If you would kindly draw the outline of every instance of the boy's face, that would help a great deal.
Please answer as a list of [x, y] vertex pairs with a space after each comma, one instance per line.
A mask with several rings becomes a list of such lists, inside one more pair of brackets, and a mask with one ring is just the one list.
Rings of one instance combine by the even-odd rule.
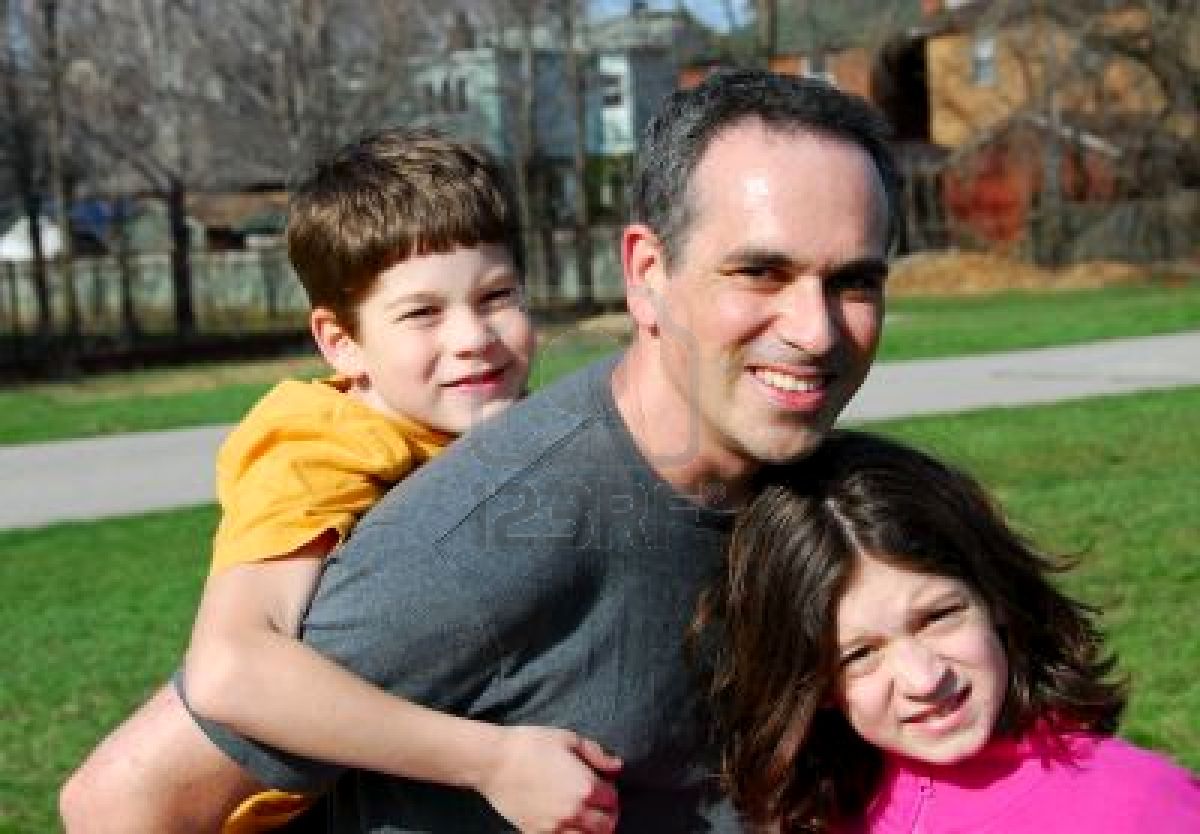
[[505, 246], [486, 244], [476, 247], [460, 247], [449, 253], [414, 256], [385, 270], [358, 309], [358, 332], [344, 347], [334, 368], [355, 380], [355, 393], [367, 404], [387, 414], [406, 417], [447, 433], [460, 433], [516, 401], [524, 390], [534, 347], [532, 324], [525, 310], [518, 275]]

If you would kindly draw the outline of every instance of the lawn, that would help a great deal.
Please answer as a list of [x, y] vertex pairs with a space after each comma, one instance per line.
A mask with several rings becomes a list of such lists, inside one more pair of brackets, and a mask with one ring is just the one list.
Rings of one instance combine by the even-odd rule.
[[[980, 474], [996, 489], [1017, 524], [1054, 549], [1079, 554], [1081, 567], [1064, 581], [1078, 594], [1103, 607], [1111, 638], [1134, 682], [1135, 696], [1122, 733], [1140, 743], [1168, 751], [1194, 769], [1200, 769], [1200, 689], [1194, 675], [1200, 664], [1200, 637], [1191, 625], [1200, 588], [1200, 515], [1196, 510], [1200, 435], [1193, 428], [1200, 409], [1200, 388], [1036, 407], [904, 420], [875, 427], [957, 460]], [[0, 533], [0, 583], [7, 601], [0, 611], [0, 630], [8, 637], [8, 655], [0, 697], [0, 832], [53, 831], [55, 786], [101, 734], [168, 675], [180, 654], [205, 568], [207, 542], [216, 516], [210, 507], [127, 519], [57, 526], [40, 531]]]
[[879, 358], [886, 360], [928, 358], [1081, 343], [1103, 339], [1152, 335], [1200, 328], [1200, 281], [1178, 286], [1155, 284], [1045, 293], [1007, 292], [984, 296], [943, 298], [894, 298], [889, 303], [889, 314]]
[[[1150, 285], [1051, 293], [1012, 292], [989, 296], [950, 298], [898, 298], [891, 301], [880, 359], [888, 360], [957, 355], [1177, 331], [1200, 327], [1200, 283], [1173, 287]], [[286, 375], [316, 375], [322, 366], [313, 358], [281, 362], [251, 363], [96, 377], [73, 383], [0, 391], [0, 444], [8, 444], [236, 421], [272, 382]], [[584, 360], [619, 348], [620, 338], [558, 329], [545, 333], [532, 379], [535, 388]]]

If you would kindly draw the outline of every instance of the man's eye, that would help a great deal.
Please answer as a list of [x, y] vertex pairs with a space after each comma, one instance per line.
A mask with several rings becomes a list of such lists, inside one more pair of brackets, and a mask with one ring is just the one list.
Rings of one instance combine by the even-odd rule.
[[887, 271], [871, 269], [862, 269], [839, 273], [834, 276], [832, 283], [837, 290], [852, 292], [878, 292], [883, 289], [886, 279]]

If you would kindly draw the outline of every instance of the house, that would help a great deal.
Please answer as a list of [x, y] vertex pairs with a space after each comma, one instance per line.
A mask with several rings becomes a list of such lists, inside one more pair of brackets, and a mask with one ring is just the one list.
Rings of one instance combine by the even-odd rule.
[[[1063, 220], [1071, 230], [1096, 213], [1095, 205], [1117, 200], [1157, 198], [1173, 188], [1200, 188], [1200, 158], [1193, 82], [1168, 89], [1163, 80], [1195, 78], [1200, 71], [1200, 12], [1179, 11], [1177, 20], [1153, 19], [1147, 3], [1118, 0], [1076, 0], [1070, 4], [1019, 0], [797, 0], [778, 4], [769, 63], [775, 71], [818, 77], [873, 100], [893, 126], [894, 147], [905, 176], [909, 247], [919, 248], [961, 241], [1028, 249], [1039, 219]], [[684, 70], [680, 84], [691, 85], [722, 58]], [[750, 28], [735, 35], [753, 42], [743, 53], [762, 47], [767, 32]], [[1129, 249], [1135, 242], [1124, 239], [1112, 247]]]
[[[583, 78], [582, 127], [596, 207], [620, 213], [627, 166], [635, 151], [637, 138], [659, 103], [675, 86], [679, 63], [705, 46], [711, 33], [684, 11], [651, 9], [647, 4], [634, 2], [628, 15], [580, 22], [573, 33], [564, 32], [563, 21], [536, 21], [525, 27], [509, 25], [487, 28], [458, 11], [447, 27], [441, 49], [410, 59], [412, 92], [402, 118], [409, 123], [425, 123], [481, 142], [503, 158], [514, 160], [524, 155], [535, 160], [560, 217], [567, 215], [575, 182], [573, 159], [578, 126], [570, 77], [570, 49], [581, 63]], [[522, 122], [523, 102], [527, 93], [532, 111], [532, 137]]]
[[[1160, 198], [1164, 190], [1187, 185], [1189, 167], [1195, 169], [1196, 109], [1173, 106], [1178, 91], [1169, 90], [1137, 52], [1158, 47], [1151, 39], [1161, 36], [1144, 3], [1085, 0], [1067, 6], [1022, 0], [922, 0], [922, 24], [892, 40], [888, 47], [893, 66], [924, 64], [924, 82], [904, 78], [894, 85], [890, 109], [895, 112], [908, 96], [923, 96], [928, 106], [928, 140], [946, 151], [942, 204], [955, 235], [1005, 247], [1037, 248], [1036, 231], [1048, 220], [1061, 227], [1055, 232], [1059, 238], [1080, 232], [1080, 219], [1096, 214], [1086, 205], [1136, 198]], [[1180, 17], [1200, 44], [1200, 16]], [[1113, 241], [1112, 252], [1134, 252], [1136, 240]], [[1192, 48], [1193, 65], [1200, 70], [1200, 49]], [[1170, 171], [1152, 173], [1166, 164]]]

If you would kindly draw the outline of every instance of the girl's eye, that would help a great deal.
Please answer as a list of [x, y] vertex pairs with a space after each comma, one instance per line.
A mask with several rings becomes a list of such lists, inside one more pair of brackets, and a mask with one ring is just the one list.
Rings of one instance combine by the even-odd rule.
[[935, 609], [926, 616], [924, 624], [928, 626], [947, 626], [956, 624], [960, 621], [966, 610], [966, 606], [959, 604], [954, 604]]
[[840, 668], [843, 673], [850, 676], [860, 675], [870, 671], [877, 661], [878, 653], [873, 647], [864, 645], [855, 648], [843, 654], [839, 661]]

